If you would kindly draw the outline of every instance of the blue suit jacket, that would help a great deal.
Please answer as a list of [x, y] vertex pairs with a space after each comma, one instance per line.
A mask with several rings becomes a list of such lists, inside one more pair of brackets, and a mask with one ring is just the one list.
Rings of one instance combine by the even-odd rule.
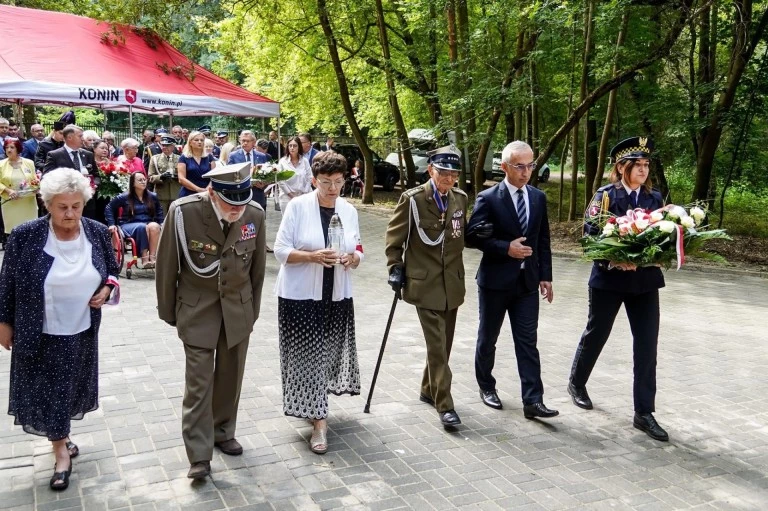
[[[589, 281], [589, 286], [598, 289], [617, 292], [635, 294], [645, 293], [665, 286], [664, 277], [659, 267], [647, 267], [639, 268], [635, 271], [623, 271], [616, 269], [608, 270], [608, 261], [595, 261], [592, 270]], [[604, 185], [597, 191], [585, 215], [584, 234], [598, 235], [598, 227], [589, 222], [590, 210], [595, 206], [599, 208], [602, 204], [604, 194], [608, 194], [609, 200], [608, 212], [618, 216], [624, 216], [631, 208], [630, 199], [622, 183]], [[637, 207], [652, 211], [664, 206], [663, 199], [660, 192], [654, 189], [649, 194], [642, 186], [639, 190]]]
[[525, 268], [523, 272], [527, 289], [534, 290], [541, 281], [552, 281], [552, 264], [549, 227], [546, 204], [546, 195], [536, 188], [526, 185], [529, 201], [529, 218], [526, 232], [522, 232], [514, 201], [504, 183], [498, 183], [491, 188], [480, 193], [477, 197], [472, 215], [467, 226], [467, 232], [471, 232], [476, 225], [482, 221], [493, 223], [493, 232], [490, 237], [481, 240], [469, 235], [467, 240], [469, 244], [480, 249], [483, 255], [476, 277], [478, 286], [496, 290], [514, 290], [520, 271], [522, 260], [510, 257], [507, 252], [511, 241], [521, 237], [526, 237], [524, 244], [531, 247], [533, 254], [525, 259]]
[[[241, 148], [230, 153], [227, 164], [246, 163], [245, 151]], [[258, 151], [254, 149], [251, 152], [251, 156], [254, 164], [259, 164], [268, 163], [270, 159], [269, 155]]]
[[[43, 251], [49, 235], [49, 214], [41, 218], [27, 222], [13, 229], [5, 246], [6, 251], [0, 273], [0, 321], [14, 327], [14, 343], [13, 348], [19, 355], [32, 354], [37, 351], [42, 332], [44, 315], [44, 282], [53, 263], [54, 258]], [[82, 218], [83, 231], [92, 245], [92, 261], [102, 280], [98, 288], [93, 290], [94, 293], [105, 284], [109, 276], [117, 277], [120, 270], [115, 259], [108, 229], [103, 224], [86, 218]], [[93, 333], [97, 338], [101, 315], [101, 310], [91, 308], [91, 326]]]
[[23, 157], [34, 161], [34, 158], [39, 144], [38, 140], [33, 137], [25, 141], [23, 144], [22, 158]]

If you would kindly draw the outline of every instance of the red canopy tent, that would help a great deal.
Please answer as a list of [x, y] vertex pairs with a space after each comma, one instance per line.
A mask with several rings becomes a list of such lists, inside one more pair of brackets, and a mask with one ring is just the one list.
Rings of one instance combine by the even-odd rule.
[[28, 104], [80, 106], [122, 111], [185, 116], [218, 115], [266, 117], [279, 117], [279, 103], [241, 88], [214, 74], [191, 61], [180, 52], [155, 34], [132, 26], [108, 23], [70, 14], [0, 5], [0, 61], [0, 101]]

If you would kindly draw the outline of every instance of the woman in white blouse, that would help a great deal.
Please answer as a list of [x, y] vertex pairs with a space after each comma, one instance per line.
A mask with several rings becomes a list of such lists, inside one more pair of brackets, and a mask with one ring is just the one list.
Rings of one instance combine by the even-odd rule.
[[313, 174], [308, 161], [303, 155], [302, 145], [299, 137], [295, 136], [289, 139], [287, 146], [288, 154], [279, 160], [278, 167], [280, 171], [289, 170], [296, 172], [290, 179], [278, 183], [280, 193], [279, 196], [280, 207], [281, 211], [285, 212], [287, 205], [292, 199], [304, 194], [312, 191], [311, 185], [312, 185]]
[[71, 422], [98, 408], [98, 333], [101, 317], [101, 308], [117, 285], [116, 276], [119, 272], [106, 226], [82, 216], [84, 206], [92, 195], [89, 179], [73, 169], [60, 168], [47, 173], [40, 184], [40, 191], [49, 215], [23, 224], [13, 229], [8, 241], [0, 275], [0, 346], [12, 352], [9, 398], [9, 413], [27, 433], [46, 437], [51, 441], [56, 461], [49, 488], [60, 492], [68, 487], [73, 458], [79, 454], [79, 449], [69, 438]]
[[[317, 190], [292, 200], [285, 210], [273, 250], [281, 265], [276, 283], [284, 414], [312, 420], [314, 427], [309, 444], [312, 451], [321, 455], [327, 451], [327, 437], [328, 393], [356, 395], [360, 393], [360, 378], [355, 339], [354, 310], [352, 296], [351, 274], [363, 259], [356, 209], [339, 196], [344, 185], [347, 160], [339, 153], [327, 152], [316, 155], [312, 164], [313, 183]], [[327, 248], [329, 225], [337, 214], [344, 232], [338, 253]]]

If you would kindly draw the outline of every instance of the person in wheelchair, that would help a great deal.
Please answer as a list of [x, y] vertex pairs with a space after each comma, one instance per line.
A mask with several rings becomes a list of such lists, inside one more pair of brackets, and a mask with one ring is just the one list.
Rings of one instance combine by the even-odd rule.
[[156, 194], [147, 190], [147, 177], [142, 171], [131, 174], [129, 182], [129, 190], [113, 198], [105, 209], [105, 217], [111, 233], [120, 228], [125, 236], [132, 238], [135, 243], [133, 250], [135, 255], [140, 254], [143, 268], [154, 268], [158, 243], [164, 215], [162, 207]]
[[356, 189], [360, 196], [362, 196], [362, 191], [364, 186], [363, 177], [363, 163], [359, 160], [355, 160], [355, 163], [346, 179], [342, 196], [348, 195], [354, 198]]

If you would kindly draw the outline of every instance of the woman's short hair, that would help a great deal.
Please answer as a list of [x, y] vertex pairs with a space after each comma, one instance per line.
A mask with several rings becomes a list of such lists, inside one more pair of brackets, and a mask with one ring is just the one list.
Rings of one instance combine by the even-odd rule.
[[40, 190], [41, 196], [45, 204], [49, 205], [55, 196], [67, 193], [79, 193], [82, 197], [84, 203], [91, 199], [93, 192], [89, 179], [79, 172], [73, 169], [61, 167], [53, 170], [45, 174], [42, 179], [40, 185]]
[[[190, 141], [199, 136], [204, 136], [204, 134], [199, 131], [193, 131], [188, 134], [186, 143], [183, 148], [182, 153], [185, 157], [189, 158], [194, 156], [190, 145]], [[203, 149], [202, 153], [205, 153], [204, 147]]]
[[4, 139], [3, 146], [4, 150], [9, 146], [14, 146], [16, 150], [20, 157], [23, 150], [23, 146], [21, 142], [18, 138], [9, 138]]
[[335, 152], [327, 151], [316, 155], [313, 160], [311, 168], [313, 176], [315, 178], [319, 175], [330, 175], [338, 173], [345, 174], [348, 166], [346, 158], [342, 155]]
[[138, 148], [140, 144], [139, 143], [136, 139], [130, 137], [125, 139], [120, 143], [120, 146], [123, 150], [128, 147], [133, 148]]

